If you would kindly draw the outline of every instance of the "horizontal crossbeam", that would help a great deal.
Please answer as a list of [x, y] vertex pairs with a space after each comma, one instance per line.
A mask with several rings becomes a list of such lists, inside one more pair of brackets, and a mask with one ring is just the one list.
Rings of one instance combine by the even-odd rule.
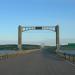
[[56, 32], [55, 31], [55, 26], [36, 26], [26, 27], [22, 26], [22, 31], [25, 32], [23, 31], [34, 30], [48, 30]]

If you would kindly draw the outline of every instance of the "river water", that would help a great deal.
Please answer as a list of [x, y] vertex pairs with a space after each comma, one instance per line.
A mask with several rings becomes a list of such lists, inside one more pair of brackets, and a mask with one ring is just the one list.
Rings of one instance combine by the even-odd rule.
[[12, 50], [0, 50], [0, 54], [4, 55], [5, 54], [14, 54], [18, 51]]
[[69, 54], [75, 54], [75, 50], [60, 50], [63, 52]]

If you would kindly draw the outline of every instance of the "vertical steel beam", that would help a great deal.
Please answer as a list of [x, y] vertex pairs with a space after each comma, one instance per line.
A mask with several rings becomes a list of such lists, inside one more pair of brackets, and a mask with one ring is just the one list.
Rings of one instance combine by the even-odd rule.
[[60, 47], [59, 36], [59, 25], [56, 25], [55, 29], [56, 33], [56, 51], [58, 51]]
[[18, 49], [21, 50], [22, 50], [22, 29], [21, 25], [19, 25], [18, 30]]

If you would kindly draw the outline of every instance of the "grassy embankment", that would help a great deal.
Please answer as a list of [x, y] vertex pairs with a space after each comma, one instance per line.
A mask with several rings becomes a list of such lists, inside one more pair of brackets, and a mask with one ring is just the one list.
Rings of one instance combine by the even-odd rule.
[[75, 50], [75, 45], [61, 45], [61, 48], [59, 49], [64, 50]]
[[[0, 50], [18, 50], [18, 46], [14, 44], [15, 45], [0, 45]], [[35, 49], [39, 49], [41, 47], [38, 45], [24, 45], [26, 44], [22, 45], [22, 49], [25, 50]]]

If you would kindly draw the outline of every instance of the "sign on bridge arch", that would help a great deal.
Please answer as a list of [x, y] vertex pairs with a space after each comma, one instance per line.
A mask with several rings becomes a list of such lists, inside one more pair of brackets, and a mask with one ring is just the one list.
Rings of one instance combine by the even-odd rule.
[[58, 51], [60, 47], [59, 38], [59, 25], [53, 26], [35, 26], [27, 27], [19, 25], [18, 30], [18, 49], [21, 50], [22, 50], [22, 32], [24, 32], [30, 30], [48, 30], [52, 31], [56, 33], [56, 51]]

